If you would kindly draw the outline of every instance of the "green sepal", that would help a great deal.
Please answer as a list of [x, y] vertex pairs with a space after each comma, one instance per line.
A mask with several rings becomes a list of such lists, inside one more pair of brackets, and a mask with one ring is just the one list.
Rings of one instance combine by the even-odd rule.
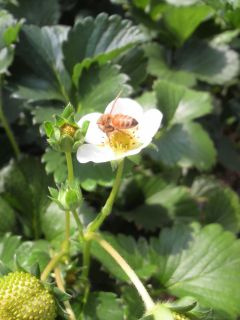
[[41, 275], [41, 273], [39, 263], [35, 263], [35, 264], [31, 266], [30, 273], [36, 277], [36, 278], [40, 279]]
[[66, 122], [64, 118], [62, 116], [58, 115], [55, 116], [56, 121], [56, 125], [59, 127], [63, 126]]
[[44, 129], [47, 136], [49, 138], [52, 136], [54, 128], [53, 129], [53, 124], [51, 122], [47, 121], [45, 121], [43, 125], [44, 125]]
[[11, 272], [13, 271], [5, 265], [7, 264], [4, 264], [0, 259], [0, 275], [2, 276], [6, 275]]
[[61, 317], [67, 320], [69, 319], [69, 316], [63, 308], [60, 303], [56, 298], [55, 301], [56, 299], [57, 314]]
[[88, 120], [84, 121], [82, 125], [81, 132], [83, 134], [84, 138], [86, 134], [90, 123], [90, 121], [86, 121]]
[[196, 307], [197, 303], [196, 299], [195, 299], [192, 297], [185, 297], [183, 298], [178, 300], [171, 303], [167, 303], [165, 304], [170, 310], [178, 312], [186, 312], [190, 311]]
[[148, 311], [144, 317], [139, 320], [174, 320], [174, 316], [170, 310], [167, 307], [162, 304], [156, 304], [153, 308], [152, 310]]
[[47, 140], [48, 142], [54, 150], [62, 152], [76, 152], [78, 148], [84, 141], [84, 135], [79, 127], [75, 121], [75, 114], [73, 106], [69, 103], [60, 115], [55, 115], [53, 122], [47, 120], [44, 125], [45, 132], [48, 138]]
[[77, 151], [80, 146], [81, 144], [82, 146], [82, 142], [80, 141], [76, 141], [78, 142], [75, 142], [72, 148], [72, 152], [75, 152], [73, 153], [77, 152]]
[[52, 148], [57, 151], [61, 151], [60, 148], [59, 144], [53, 139], [47, 139], [47, 141]]
[[83, 138], [84, 136], [82, 130], [78, 129], [78, 131], [77, 129], [74, 135], [74, 138], [77, 140], [79, 140]]
[[55, 127], [54, 127], [53, 131], [53, 135], [54, 139], [59, 140], [61, 136], [61, 132], [59, 128]]
[[58, 190], [54, 188], [50, 187], [48, 187], [49, 191], [50, 194], [52, 198], [57, 198], [58, 196]]
[[69, 294], [63, 291], [56, 287], [53, 287], [52, 292], [53, 290], [54, 295], [57, 299], [58, 301], [63, 302], [71, 299], [72, 296]]
[[68, 118], [73, 114], [74, 114], [75, 111], [74, 108], [71, 103], [68, 103], [68, 104], [64, 109], [61, 115], [62, 115], [62, 117], [66, 119]]
[[60, 190], [57, 190], [53, 188], [49, 188], [49, 193], [50, 191], [51, 196], [48, 197], [57, 204], [60, 208], [61, 209], [65, 211], [71, 211], [75, 210], [81, 205], [82, 201], [82, 194], [81, 194], [79, 186], [77, 182], [71, 183], [71, 185], [67, 182], [66, 184], [62, 184], [59, 189]]

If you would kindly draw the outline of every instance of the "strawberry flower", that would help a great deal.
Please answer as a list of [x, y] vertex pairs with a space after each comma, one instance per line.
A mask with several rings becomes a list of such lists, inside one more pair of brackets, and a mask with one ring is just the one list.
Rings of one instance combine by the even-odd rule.
[[149, 145], [160, 126], [162, 118], [162, 113], [156, 109], [151, 109], [144, 112], [142, 107], [134, 100], [127, 98], [119, 98], [110, 102], [106, 108], [104, 114], [119, 115], [129, 116], [137, 121], [137, 125], [132, 128], [128, 129], [117, 127], [112, 132], [106, 133], [99, 128], [99, 120], [102, 115], [101, 113], [96, 112], [85, 115], [78, 123], [78, 124], [81, 129], [85, 121], [89, 121], [88, 129], [85, 138], [85, 143], [78, 148], [77, 155], [77, 160], [81, 163], [93, 162], [98, 163], [122, 159], [122, 158], [133, 155], [138, 154], [141, 150]]

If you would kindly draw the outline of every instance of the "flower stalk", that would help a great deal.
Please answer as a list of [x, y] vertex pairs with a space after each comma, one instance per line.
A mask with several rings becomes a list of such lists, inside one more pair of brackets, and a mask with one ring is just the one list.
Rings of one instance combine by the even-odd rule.
[[88, 232], [91, 233], [96, 231], [99, 230], [104, 221], [110, 214], [120, 186], [124, 167], [124, 160], [120, 160], [118, 164], [117, 172], [115, 180], [113, 186], [112, 190], [105, 204], [100, 213], [95, 219], [88, 227]]
[[51, 259], [48, 264], [43, 271], [41, 275], [41, 280], [45, 282], [48, 277], [48, 276], [52, 271], [58, 264], [64, 256], [65, 256], [66, 252], [65, 250], [62, 250]]
[[129, 265], [123, 258], [106, 240], [102, 239], [99, 235], [95, 234], [92, 234], [92, 239], [99, 243], [99, 244], [104, 250], [108, 252], [109, 255], [113, 258], [126, 274], [129, 278], [135, 287], [139, 294], [144, 304], [146, 310], [145, 311], [147, 312], [153, 309], [154, 305], [155, 305], [153, 301], [148, 292], [139, 278], [132, 268]]
[[68, 172], [68, 180], [70, 184], [74, 181], [74, 173], [73, 169], [72, 156], [71, 152], [65, 152], [66, 159]]
[[[56, 283], [58, 287], [61, 291], [65, 291], [64, 283], [60, 269], [57, 266], [54, 270], [55, 277]], [[76, 318], [71, 306], [69, 302], [70, 301], [64, 301], [64, 305], [66, 309], [66, 311], [68, 315], [69, 320], [76, 320]]]

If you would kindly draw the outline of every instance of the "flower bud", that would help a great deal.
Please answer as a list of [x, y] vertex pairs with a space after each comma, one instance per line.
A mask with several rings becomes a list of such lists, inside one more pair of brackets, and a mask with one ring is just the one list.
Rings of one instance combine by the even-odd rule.
[[76, 152], [78, 148], [84, 141], [84, 137], [86, 133], [78, 127], [74, 120], [74, 108], [69, 104], [63, 111], [61, 115], [56, 115], [53, 122], [48, 121], [44, 123], [45, 132], [48, 138], [48, 142], [56, 151], [67, 152]]
[[60, 208], [65, 211], [73, 211], [75, 210], [81, 205], [82, 201], [82, 196], [80, 190], [80, 189], [77, 183], [74, 183], [70, 185], [66, 184], [61, 186], [59, 190], [53, 188], [49, 188], [50, 193], [51, 195], [51, 199], [56, 203], [57, 203]]

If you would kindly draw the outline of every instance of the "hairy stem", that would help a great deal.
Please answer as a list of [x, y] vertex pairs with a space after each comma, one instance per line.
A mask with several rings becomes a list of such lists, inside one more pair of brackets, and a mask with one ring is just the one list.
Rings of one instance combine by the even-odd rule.
[[69, 255], [70, 245], [70, 213], [71, 212], [67, 211], [65, 213], [65, 240], [64, 247], [65, 245], [64, 250], [65, 250], [67, 255]]
[[66, 152], [65, 154], [66, 158], [68, 173], [68, 180], [70, 184], [74, 181], [74, 173], [73, 169], [72, 156], [71, 152]]
[[132, 268], [129, 265], [123, 258], [107, 241], [103, 239], [99, 236], [95, 234], [91, 237], [96, 241], [97, 241], [104, 250], [108, 252], [111, 256], [118, 264], [126, 274], [129, 278], [135, 287], [139, 294], [145, 306], [146, 311], [150, 310], [154, 307], [154, 303], [148, 292], [139, 278]]
[[122, 177], [123, 172], [124, 164], [123, 160], [119, 162], [116, 177], [113, 186], [112, 190], [104, 206], [99, 214], [95, 219], [89, 226], [86, 231], [84, 236], [83, 257], [83, 268], [82, 277], [84, 281], [86, 281], [85, 291], [84, 293], [83, 300], [83, 304], [82, 311], [87, 301], [90, 289], [89, 281], [88, 280], [90, 265], [90, 259], [91, 261], [90, 252], [92, 239], [91, 236], [93, 232], [99, 229], [105, 220], [110, 214], [119, 189]]
[[[55, 275], [55, 279], [58, 287], [61, 291], [65, 291], [64, 283], [60, 269], [57, 266], [54, 270]], [[76, 318], [71, 306], [69, 302], [70, 301], [64, 301], [64, 305], [66, 309], [66, 311], [68, 315], [69, 320], [76, 320]]]
[[89, 224], [88, 231], [89, 233], [97, 231], [100, 228], [104, 221], [110, 214], [119, 189], [122, 177], [124, 165], [124, 160], [121, 160], [118, 165], [118, 167], [116, 177], [113, 186], [112, 190], [105, 204], [100, 213], [90, 225]]
[[16, 158], [19, 158], [20, 154], [20, 150], [15, 138], [15, 137], [8, 122], [6, 117], [5, 116], [3, 109], [2, 92], [2, 88], [3, 78], [4, 77], [0, 76], [0, 120], [8, 138], [14, 151]]
[[83, 259], [83, 267], [82, 278], [85, 284], [85, 288], [82, 303], [82, 312], [84, 308], [84, 307], [87, 302], [89, 293], [90, 291], [89, 274], [91, 257], [90, 256], [91, 244], [91, 240], [86, 240], [84, 244]]
[[79, 235], [81, 243], [82, 242], [84, 238], [83, 227], [82, 223], [78, 215], [76, 210], [72, 211], [72, 213], [77, 224]]

